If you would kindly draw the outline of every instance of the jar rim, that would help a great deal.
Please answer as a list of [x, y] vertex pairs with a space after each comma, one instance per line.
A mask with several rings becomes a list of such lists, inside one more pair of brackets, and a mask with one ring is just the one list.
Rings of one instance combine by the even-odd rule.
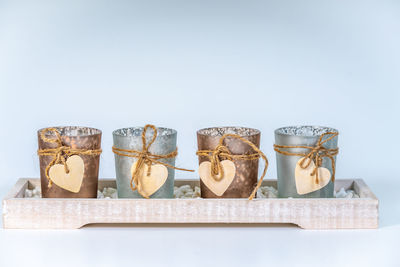
[[[47, 127], [38, 130], [39, 135], [43, 130], [50, 128], [54, 128], [58, 130], [61, 136], [92, 136], [99, 135], [103, 132], [99, 129], [90, 127], [82, 126], [55, 126], [51, 127]], [[45, 134], [49, 136], [53, 136], [55, 135], [50, 132], [49, 132]]]
[[[114, 136], [123, 137], [136, 137], [141, 136], [144, 129], [144, 127], [141, 127], [137, 126], [139, 127], [127, 127], [114, 130], [112, 133]], [[162, 136], [169, 136], [176, 135], [177, 133], [176, 129], [161, 127], [156, 127], [157, 131], [157, 137]]]
[[298, 125], [296, 126], [287, 126], [276, 129], [274, 132], [276, 135], [287, 136], [297, 136], [305, 138], [314, 138], [328, 132], [338, 133], [338, 130], [334, 128], [325, 126], [307, 125]]
[[237, 134], [242, 137], [246, 137], [259, 135], [261, 132], [260, 130], [253, 128], [238, 126], [221, 126], [219, 127], [210, 127], [201, 129], [197, 131], [197, 135], [216, 137], [220, 137], [224, 135], [225, 134]]

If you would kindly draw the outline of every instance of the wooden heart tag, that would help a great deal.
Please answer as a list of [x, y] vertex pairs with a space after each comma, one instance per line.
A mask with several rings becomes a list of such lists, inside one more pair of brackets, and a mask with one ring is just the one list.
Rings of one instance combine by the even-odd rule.
[[[297, 163], [295, 169], [295, 175], [296, 189], [298, 194], [301, 195], [313, 192], [318, 190], [324, 187], [328, 184], [331, 179], [331, 173], [327, 168], [321, 167], [318, 168], [318, 184], [316, 181], [316, 174], [311, 175], [315, 168], [315, 164], [312, 160], [308, 158], [301, 158]], [[311, 161], [307, 168], [302, 168], [300, 165], [303, 159], [306, 161]]]
[[65, 169], [63, 164], [56, 164], [50, 167], [49, 172], [49, 176], [52, 182], [61, 188], [74, 193], [79, 193], [82, 184], [84, 173], [84, 162], [82, 158], [77, 155], [72, 155], [66, 160], [66, 164], [70, 173], [65, 173]]
[[[147, 164], [143, 164], [139, 171], [138, 178], [139, 182], [137, 186], [138, 186], [138, 192], [144, 197], [149, 197], [162, 187], [166, 181], [168, 177], [168, 168], [163, 165], [159, 164], [155, 164], [151, 166], [151, 172], [148, 176], [148, 168], [149, 168]], [[133, 175], [137, 165], [138, 160], [131, 166], [131, 175]]]
[[[214, 179], [211, 174], [211, 162], [207, 161], [202, 162], [199, 167], [199, 174], [200, 178], [203, 182], [214, 194], [221, 197], [233, 181], [236, 172], [236, 168], [234, 163], [230, 160], [224, 160], [219, 163], [223, 169], [224, 177], [219, 180]], [[221, 178], [218, 175], [217, 178]]]

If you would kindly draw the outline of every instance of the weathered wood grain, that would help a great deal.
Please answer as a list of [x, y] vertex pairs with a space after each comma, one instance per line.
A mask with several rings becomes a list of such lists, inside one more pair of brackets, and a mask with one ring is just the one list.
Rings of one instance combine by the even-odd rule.
[[[88, 224], [99, 223], [241, 223], [245, 224], [260, 223], [290, 223], [295, 224], [305, 229], [339, 229], [378, 228], [378, 200], [365, 183], [360, 179], [336, 180], [335, 188], [353, 189], [362, 197], [351, 199], [260, 199], [250, 200], [244, 199], [59, 199], [23, 198], [24, 190], [39, 185], [39, 179], [20, 179], [3, 201], [3, 228], [33, 229], [76, 229]], [[115, 180], [107, 179], [99, 181], [99, 189], [106, 187], [115, 187]], [[190, 180], [176, 180], [175, 184], [179, 186], [185, 184], [198, 185], [198, 181]], [[266, 180], [262, 185], [276, 186], [276, 180]]]

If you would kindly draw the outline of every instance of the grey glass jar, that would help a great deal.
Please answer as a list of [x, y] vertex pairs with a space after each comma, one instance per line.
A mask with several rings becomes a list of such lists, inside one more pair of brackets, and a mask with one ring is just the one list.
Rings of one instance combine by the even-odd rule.
[[[297, 191], [295, 177], [295, 170], [297, 162], [303, 157], [301, 156], [290, 156], [277, 152], [276, 153], [278, 183], [278, 197], [284, 198], [288, 197], [299, 198], [332, 198], [334, 195], [334, 183], [331, 181], [325, 186], [318, 190], [310, 193], [300, 195]], [[314, 147], [322, 135], [329, 132], [338, 133], [336, 129], [318, 126], [289, 126], [275, 130], [275, 144], [285, 146], [307, 146]], [[336, 136], [322, 145], [328, 149], [337, 149], [338, 137]], [[311, 150], [302, 148], [281, 148], [280, 150], [292, 153], [307, 153]], [[321, 167], [327, 168], [332, 175], [332, 165], [331, 160], [327, 157], [323, 157]], [[322, 140], [326, 140], [330, 136], [324, 136]], [[336, 157], [334, 157], [335, 161], [336, 163]]]
[[[119, 198], [143, 198], [138, 192], [137, 190], [133, 191], [130, 186], [131, 180], [132, 179], [131, 170], [132, 164], [138, 160], [138, 158], [122, 156], [114, 154], [115, 158], [116, 179], [118, 195]], [[142, 151], [143, 147], [142, 138], [142, 133], [145, 127], [133, 127], [129, 128], [124, 128], [113, 131], [113, 143], [115, 148]], [[157, 128], [157, 136], [154, 142], [149, 148], [149, 152], [156, 155], [164, 155], [172, 152], [176, 150], [177, 132], [176, 130], [167, 128]], [[168, 168], [168, 177], [166, 181], [150, 198], [173, 198], [175, 169]], [[175, 158], [168, 158], [166, 159], [159, 159], [159, 161], [175, 166]], [[148, 144], [153, 136], [153, 130], [149, 129], [146, 133], [146, 140]]]

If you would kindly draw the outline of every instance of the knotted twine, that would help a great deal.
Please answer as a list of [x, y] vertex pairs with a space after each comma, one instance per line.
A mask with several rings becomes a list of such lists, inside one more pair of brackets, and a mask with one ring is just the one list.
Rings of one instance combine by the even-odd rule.
[[[184, 171], [194, 172], [194, 170], [179, 168], [158, 160], [163, 159], [175, 158], [178, 155], [177, 148], [173, 152], [166, 154], [162, 155], [158, 155], [150, 153], [149, 150], [150, 146], [155, 142], [157, 135], [157, 130], [155, 126], [149, 124], [144, 127], [141, 137], [142, 139], [142, 147], [143, 147], [141, 151], [137, 150], [133, 150], [117, 148], [113, 145], [112, 150], [116, 155], [137, 158], [136, 167], [132, 174], [132, 177], [130, 182], [130, 186], [133, 191], [137, 190], [139, 194], [146, 198], [150, 198], [143, 194], [140, 189], [140, 181], [139, 177], [140, 171], [146, 163], [148, 167], [147, 176], [151, 175], [151, 168], [152, 164], [159, 164], [163, 165], [168, 168]], [[150, 142], [148, 144], [146, 138], [146, 132], [150, 127], [153, 131], [153, 135]]]
[[[210, 168], [211, 175], [214, 180], [219, 181], [224, 178], [224, 171], [221, 165], [221, 160], [227, 159], [230, 160], [234, 159], [239, 160], [255, 160], [261, 157], [265, 162], [265, 166], [262, 174], [256, 186], [252, 192], [248, 199], [251, 200], [255, 197], [258, 189], [259, 189], [266, 174], [268, 166], [268, 162], [267, 158], [261, 150], [255, 145], [250, 141], [236, 134], [224, 134], [219, 140], [218, 144], [214, 150], [198, 150], [195, 155], [207, 157], [210, 161], [211, 165], [211, 170]], [[250, 154], [244, 154], [236, 155], [232, 154], [227, 147], [223, 144], [225, 139], [229, 137], [237, 139], [249, 145], [256, 153]]]
[[[322, 145], [339, 135], [339, 132], [328, 132], [323, 134], [322, 134], [318, 140], [317, 144], [314, 146], [298, 146], [274, 145], [274, 150], [279, 153], [288, 156], [299, 156], [303, 157], [299, 165], [303, 169], [308, 168], [313, 160], [315, 160], [315, 167], [310, 175], [313, 176], [315, 175], [317, 184], [319, 183], [319, 179], [318, 168], [322, 166], [323, 157], [327, 157], [331, 160], [332, 170], [332, 174], [331, 179], [333, 183], [335, 179], [335, 160], [334, 158], [338, 153], [339, 148], [329, 149]], [[307, 149], [311, 150], [307, 153], [296, 153], [280, 150], [281, 148], [285, 149], [298, 148]], [[324, 140], [322, 139], [326, 136], [330, 136]]]
[[[65, 172], [68, 173], [70, 172], [66, 163], [67, 158], [73, 155], [81, 155], [96, 156], [101, 154], [102, 150], [100, 149], [88, 150], [90, 149], [74, 149], [68, 146], [66, 146], [62, 143], [61, 136], [59, 132], [56, 128], [44, 128], [40, 133], [40, 137], [44, 142], [49, 143], [55, 143], [59, 146], [55, 148], [39, 149], [37, 153], [40, 156], [53, 156], [53, 158], [46, 168], [45, 171], [46, 178], [48, 179], [48, 187], [50, 188], [53, 183], [49, 175], [49, 171], [52, 166], [59, 163], [63, 164]], [[45, 133], [54, 133], [57, 138], [47, 138]]]

